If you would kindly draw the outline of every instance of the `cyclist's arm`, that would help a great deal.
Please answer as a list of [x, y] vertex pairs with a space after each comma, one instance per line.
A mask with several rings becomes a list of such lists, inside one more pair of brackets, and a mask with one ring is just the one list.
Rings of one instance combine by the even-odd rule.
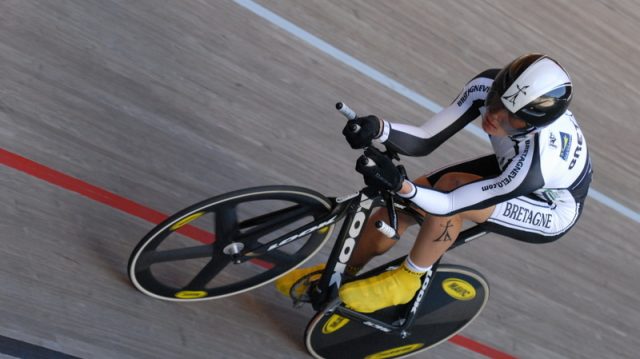
[[498, 70], [486, 70], [467, 83], [462, 91], [454, 101], [421, 126], [416, 126], [391, 122], [384, 120], [380, 137], [378, 141], [382, 142], [400, 154], [412, 156], [426, 156], [480, 115], [480, 110]]
[[436, 215], [451, 215], [463, 211], [486, 208], [512, 198], [531, 193], [544, 186], [544, 180], [540, 167], [540, 158], [537, 148], [538, 140], [536, 135], [535, 139], [531, 138], [519, 144], [517, 154], [505, 167], [503, 171], [498, 176], [484, 179], [463, 185], [450, 192], [442, 192], [431, 188], [427, 188], [405, 183], [412, 187], [410, 193], [399, 195], [409, 199], [427, 212]]

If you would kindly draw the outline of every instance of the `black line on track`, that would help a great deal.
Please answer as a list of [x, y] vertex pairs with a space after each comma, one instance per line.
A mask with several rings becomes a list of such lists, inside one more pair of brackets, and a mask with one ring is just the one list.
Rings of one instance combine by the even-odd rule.
[[19, 358], [31, 359], [32, 358], [37, 359], [41, 358], [52, 359], [78, 359], [80, 358], [63, 353], [25, 342], [3, 336], [0, 335], [0, 353]]

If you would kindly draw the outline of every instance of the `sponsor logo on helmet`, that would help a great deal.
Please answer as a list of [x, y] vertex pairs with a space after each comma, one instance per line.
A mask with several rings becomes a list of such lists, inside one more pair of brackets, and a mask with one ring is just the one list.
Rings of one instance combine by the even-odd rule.
[[528, 85], [521, 87], [517, 84], [516, 83], [517, 90], [518, 91], [510, 95], [507, 95], [503, 96], [503, 99], [511, 103], [513, 105], [511, 106], [516, 106], [515, 102], [520, 93], [522, 93], [526, 96], [527, 95], [525, 91], [525, 90], [531, 86]]
[[561, 151], [560, 156], [564, 161], [568, 160], [569, 156], [570, 148], [571, 150], [572, 137], [571, 135], [564, 132], [560, 132], [561, 140]]

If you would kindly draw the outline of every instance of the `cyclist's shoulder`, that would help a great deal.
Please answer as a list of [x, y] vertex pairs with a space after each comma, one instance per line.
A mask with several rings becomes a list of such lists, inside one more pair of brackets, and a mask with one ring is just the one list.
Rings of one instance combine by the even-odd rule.
[[465, 83], [465, 88], [471, 88], [475, 86], [486, 86], [490, 87], [494, 79], [499, 71], [499, 69], [488, 69], [481, 72], [473, 77]]
[[566, 111], [560, 118], [550, 125], [544, 128], [537, 134], [538, 142], [538, 149], [541, 155], [542, 161], [546, 163], [549, 162], [570, 161], [572, 157], [578, 153], [579, 158], [581, 153], [583, 158], [588, 156], [586, 149], [586, 140], [574, 116], [570, 111]]
[[457, 103], [458, 107], [462, 107], [466, 104], [472, 104], [479, 100], [484, 101], [485, 98], [490, 89], [498, 69], [490, 69], [484, 71], [477, 75], [467, 82], [459, 95], [453, 103]]
[[583, 138], [582, 131], [578, 122], [575, 117], [571, 112], [572, 111], [567, 110], [566, 112], [550, 125], [544, 128], [539, 132], [542, 134], [548, 134], [552, 139], [554, 134], [558, 134], [561, 133], [569, 135]]

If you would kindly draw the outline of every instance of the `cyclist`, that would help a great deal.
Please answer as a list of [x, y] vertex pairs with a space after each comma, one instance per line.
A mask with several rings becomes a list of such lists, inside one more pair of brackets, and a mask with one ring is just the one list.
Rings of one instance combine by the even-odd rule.
[[[455, 241], [465, 220], [484, 224], [493, 232], [531, 243], [544, 243], [556, 240], [574, 226], [581, 213], [591, 180], [592, 170], [585, 138], [568, 106], [572, 98], [572, 83], [566, 70], [550, 57], [540, 54], [527, 54], [516, 59], [503, 68], [486, 70], [469, 81], [454, 101], [420, 127], [392, 122], [371, 115], [355, 119], [360, 129], [353, 133], [347, 125], [342, 132], [353, 149], [369, 147], [373, 141], [382, 143], [401, 154], [411, 156], [426, 156], [476, 118], [482, 116], [482, 128], [488, 135], [495, 153], [451, 166], [409, 182], [388, 158], [370, 147], [364, 153], [377, 164], [369, 167], [358, 164], [355, 169], [362, 174], [367, 186], [392, 191], [409, 200], [425, 212], [425, 218], [413, 247], [402, 266], [373, 277], [347, 283], [340, 288], [339, 295], [346, 305], [359, 312], [371, 312], [390, 306], [409, 302], [421, 285], [420, 279]], [[388, 221], [386, 211], [380, 210], [372, 215], [349, 262], [347, 273], [354, 274], [372, 258], [386, 252], [396, 242], [378, 232], [372, 224], [379, 219]], [[296, 270], [279, 280], [276, 285], [283, 292], [302, 276], [321, 268], [317, 267]], [[414, 223], [410, 218], [399, 214], [398, 235]]]

